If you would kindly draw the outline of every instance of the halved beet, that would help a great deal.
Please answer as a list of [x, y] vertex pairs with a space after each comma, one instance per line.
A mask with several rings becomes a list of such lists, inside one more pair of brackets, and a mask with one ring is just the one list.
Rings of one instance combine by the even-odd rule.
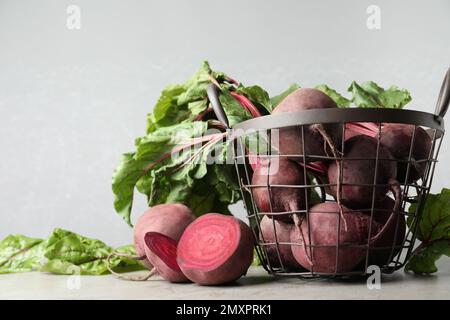
[[[138, 256], [146, 256], [146, 247], [144, 238], [146, 233], [151, 232], [157, 232], [165, 235], [175, 240], [178, 240], [186, 227], [188, 225], [195, 219], [191, 211], [187, 206], [177, 203], [172, 204], [163, 204], [152, 207], [145, 211], [139, 218], [134, 228], [134, 243]], [[156, 262], [157, 257], [147, 255], [147, 259], [143, 261], [147, 267], [151, 268]]]
[[188, 281], [187, 277], [182, 272], [178, 265], [176, 258], [177, 252], [177, 241], [163, 234], [156, 232], [147, 232], [144, 238], [146, 246], [145, 250], [147, 257], [150, 257], [154, 267], [163, 278], [171, 282], [184, 282]]
[[196, 283], [203, 285], [219, 285], [234, 281], [244, 275], [251, 264], [253, 258], [254, 238], [250, 228], [240, 220], [233, 217], [215, 213], [209, 213], [198, 218], [191, 224], [185, 230], [179, 241], [177, 251], [177, 261], [180, 268], [187, 278]]

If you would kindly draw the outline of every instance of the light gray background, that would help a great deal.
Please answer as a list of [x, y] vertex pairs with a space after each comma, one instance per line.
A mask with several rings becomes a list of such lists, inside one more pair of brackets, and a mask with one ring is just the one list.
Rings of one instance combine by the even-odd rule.
[[[12, 233], [21, 233], [33, 236], [47, 236], [56, 225], [117, 245], [131, 242], [131, 229], [114, 213], [111, 186], [111, 174], [123, 152], [132, 150], [134, 138], [144, 133], [146, 117], [166, 84], [183, 81], [197, 69], [203, 59], [208, 59], [214, 68], [225, 71], [246, 84], [258, 83], [275, 95], [294, 81], [305, 86], [326, 83], [344, 92], [351, 81], [374, 80], [384, 86], [395, 84], [410, 89], [413, 96], [412, 108], [432, 112], [444, 72], [450, 65], [450, 0], [408, 1], [355, 0], [351, 1], [213, 1], [209, 0], [177, 1], [136, 1], [50, 0], [36, 1], [0, 0], [0, 238]], [[433, 186], [434, 192], [450, 184], [450, 141], [445, 141]], [[366, 26], [366, 8], [370, 3], [381, 6], [381, 31], [368, 30]], [[70, 31], [66, 27], [66, 8], [71, 3], [81, 7], [81, 30]], [[138, 195], [133, 217], [145, 208], [144, 197]], [[233, 210], [243, 213], [242, 206], [236, 205]]]

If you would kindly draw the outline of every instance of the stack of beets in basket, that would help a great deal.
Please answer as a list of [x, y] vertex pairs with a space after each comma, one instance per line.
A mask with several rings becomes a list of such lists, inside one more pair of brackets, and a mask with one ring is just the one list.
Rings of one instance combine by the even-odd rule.
[[[431, 138], [424, 129], [412, 125], [398, 124], [381, 124], [381, 130], [374, 130], [373, 134], [362, 134], [349, 125], [342, 129], [342, 124], [315, 124], [307, 126], [290, 127], [279, 129], [278, 156], [269, 161], [261, 156], [253, 167], [252, 194], [260, 213], [268, 213], [261, 221], [260, 241], [268, 244], [264, 245], [269, 263], [274, 269], [282, 266], [289, 271], [309, 270], [318, 273], [346, 273], [354, 271], [361, 272], [366, 264], [386, 265], [400, 251], [405, 237], [406, 227], [404, 216], [401, 212], [401, 192], [400, 183], [411, 183], [424, 177], [431, 146]], [[272, 112], [276, 114], [319, 108], [338, 108], [333, 100], [319, 90], [304, 88], [291, 93]], [[310, 188], [305, 188], [313, 177], [327, 186], [324, 190], [336, 200], [311, 205]], [[324, 169], [322, 173], [304, 170], [313, 164], [320, 164]], [[408, 157], [411, 161], [408, 167]]]

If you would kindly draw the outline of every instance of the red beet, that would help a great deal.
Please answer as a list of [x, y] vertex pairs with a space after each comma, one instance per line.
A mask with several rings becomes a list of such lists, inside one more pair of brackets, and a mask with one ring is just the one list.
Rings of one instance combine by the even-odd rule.
[[290, 243], [290, 236], [291, 230], [295, 225], [286, 223], [277, 220], [273, 220], [266, 216], [264, 216], [260, 223], [261, 232], [260, 241], [267, 243], [276, 243], [277, 240], [280, 257], [278, 256], [276, 244], [270, 245], [264, 245], [270, 265], [277, 268], [281, 267], [280, 258], [283, 263], [283, 266], [288, 270], [299, 270], [301, 267], [293, 256]]
[[[322, 161], [314, 161], [306, 164], [306, 169], [310, 170], [316, 174], [320, 174], [321, 175], [326, 174], [328, 166], [326, 162]], [[264, 159], [264, 157], [255, 155], [253, 154], [249, 154], [248, 157], [248, 161], [252, 169], [252, 171], [254, 171], [260, 167], [260, 166], [265, 164], [267, 167], [267, 159]], [[304, 165], [301, 162], [300, 165]]]
[[[254, 200], [258, 208], [262, 212], [267, 212], [280, 213], [287, 212], [286, 214], [270, 215], [277, 219], [287, 221], [291, 220], [290, 216], [292, 211], [304, 210], [306, 207], [305, 188], [278, 187], [273, 185], [305, 185], [305, 180], [303, 168], [296, 163], [284, 158], [273, 158], [269, 166], [261, 164], [254, 172], [252, 178], [252, 185], [258, 185], [261, 187], [252, 187], [252, 192]], [[268, 185], [270, 185], [270, 192]], [[309, 188], [307, 192], [309, 194]]]
[[[388, 159], [393, 159], [392, 155], [384, 145], [380, 144], [378, 152], [378, 169], [375, 181], [375, 174], [377, 150], [377, 139], [364, 135], [357, 135], [345, 142], [344, 149], [344, 158], [342, 166], [342, 181], [340, 197], [340, 202], [351, 208], [361, 208], [368, 207], [372, 202], [372, 194], [375, 189], [375, 201], [379, 201], [383, 199], [389, 188], [388, 183], [389, 179], [396, 177], [397, 171], [397, 166], [395, 161]], [[339, 167], [336, 162], [333, 162], [329, 165], [328, 172], [329, 183], [337, 185], [329, 187], [329, 191], [336, 199], [337, 195], [337, 186], [339, 179]], [[387, 186], [373, 187], [374, 181], [378, 184]]]
[[[412, 139], [414, 134], [414, 126], [405, 124], [385, 124], [381, 131], [380, 141], [387, 147], [396, 160], [407, 161], [410, 152]], [[426, 160], [428, 159], [432, 144], [431, 138], [423, 128], [418, 127], [415, 131], [414, 143], [411, 154], [411, 160], [413, 161], [410, 166], [408, 181], [415, 181], [423, 177], [424, 175], [427, 164]], [[398, 162], [398, 173], [397, 178], [399, 182], [404, 182], [406, 178], [407, 164], [406, 162]]]
[[173, 278], [162, 269], [158, 268], [161, 263], [160, 258], [147, 249], [147, 251], [144, 236], [149, 232], [157, 232], [162, 234], [175, 240], [178, 240], [186, 227], [195, 219], [190, 209], [182, 204], [161, 204], [148, 209], [138, 220], [134, 229], [134, 242], [137, 253], [140, 257], [145, 255], [148, 258], [144, 262], [150, 269], [153, 265], [161, 276], [163, 276], [166, 280], [173, 281], [171, 280], [178, 281], [178, 277]]
[[155, 267], [163, 278], [172, 282], [186, 282], [187, 278], [182, 272], [177, 263], [176, 259], [177, 245], [177, 241], [163, 234], [155, 232], [147, 232], [144, 238], [146, 246], [145, 251], [147, 256], [158, 257], [158, 259], [152, 258]]
[[234, 281], [244, 275], [251, 264], [253, 258], [254, 238], [251, 229], [243, 222], [233, 217], [214, 213], [209, 213], [198, 218], [186, 228], [178, 243], [177, 254], [177, 261], [180, 268], [185, 275], [192, 281], [202, 285], [218, 285]]
[[[366, 254], [364, 247], [357, 246], [367, 244], [369, 232], [370, 217], [361, 213], [342, 206], [343, 213], [347, 226], [347, 231], [343, 225], [343, 221], [340, 222], [340, 228], [338, 234], [338, 228], [340, 216], [340, 211], [337, 203], [326, 202], [318, 204], [312, 207], [309, 211], [309, 231], [307, 222], [304, 218], [300, 228], [291, 228], [291, 242], [298, 244], [292, 246], [292, 252], [294, 257], [300, 265], [311, 271], [319, 273], [342, 273], [351, 271], [362, 261]], [[381, 226], [375, 222], [372, 223], [372, 236], [380, 231]], [[336, 259], [338, 239], [339, 236], [339, 258], [336, 265]], [[310, 245], [316, 247], [307, 247]]]
[[[375, 204], [373, 218], [382, 226], [388, 223], [389, 217], [393, 214], [393, 221], [389, 222], [383, 234], [375, 241], [371, 245], [371, 249], [369, 253], [369, 265], [373, 264], [382, 266], [389, 263], [388, 259], [396, 256], [401, 251], [403, 242], [405, 238], [406, 228], [406, 222], [404, 216], [400, 214], [398, 206], [394, 200], [389, 197], [385, 197], [383, 200]], [[392, 250], [392, 245], [395, 248]], [[391, 257], [391, 250], [393, 255]]]
[[366, 135], [373, 137], [377, 136], [379, 131], [379, 127], [377, 124], [369, 122], [356, 122], [354, 123], [350, 122], [345, 124], [345, 138], [344, 136], [345, 142], [346, 141], [355, 136], [363, 134]]
[[[338, 108], [332, 99], [320, 90], [309, 88], [302, 88], [295, 91], [282, 100], [272, 112], [274, 114], [297, 112], [306, 110], [315, 109]], [[322, 124], [322, 133], [317, 125], [306, 126], [304, 129], [305, 134], [304, 139], [305, 144], [304, 147], [306, 155], [314, 155], [323, 156], [333, 154], [330, 151], [330, 146], [324, 142], [324, 133], [328, 136], [330, 141], [335, 148], [339, 148], [341, 144], [342, 130], [342, 125], [338, 124]], [[279, 142], [278, 147], [281, 155], [303, 155], [302, 132], [301, 127], [291, 127], [289, 128], [283, 128], [279, 130]], [[294, 158], [296, 161], [303, 162], [303, 158]], [[317, 161], [317, 159], [310, 159], [306, 161]]]

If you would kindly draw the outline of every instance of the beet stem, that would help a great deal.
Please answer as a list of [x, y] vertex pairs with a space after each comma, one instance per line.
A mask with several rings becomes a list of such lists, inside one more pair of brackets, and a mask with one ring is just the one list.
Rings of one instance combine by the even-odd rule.
[[218, 134], [217, 136], [210, 140], [204, 145], [188, 159], [181, 164], [178, 168], [178, 170], [190, 163], [198, 156], [209, 146], [218, 142], [225, 137], [228, 133], [225, 132], [225, 133]]
[[240, 84], [238, 81], [233, 78], [227, 76], [226, 78], [225, 76], [225, 81], [230, 82], [228, 83], [233, 84], [237, 86], [241, 85]]
[[[337, 160], [340, 158], [339, 153], [336, 149], [332, 140], [325, 130], [322, 124], [314, 124], [314, 129], [318, 131], [322, 136], [324, 140], [324, 151], [328, 156], [325, 143], [329, 146], [333, 155], [336, 159], [336, 163], [339, 169], [337, 173], [337, 186], [336, 197], [337, 203], [339, 208], [340, 216], [344, 223], [344, 229], [346, 233], [348, 229], [347, 226], [347, 222], [343, 212], [341, 201], [340, 188], [341, 190], [341, 160]], [[344, 139], [344, 137], [341, 138]]]
[[110, 261], [113, 256], [120, 257], [125, 257], [129, 259], [138, 261], [146, 259], [146, 255], [140, 256], [117, 252], [113, 252], [108, 255], [108, 256], [106, 260], [106, 264], [108, 271], [119, 279], [123, 280], [134, 281], [145, 281], [157, 274], [158, 274], [157, 270], [154, 268], [150, 269], [148, 273], [143, 275], [133, 276], [126, 276], [119, 273], [113, 270], [111, 266]]
[[370, 243], [372, 243], [379, 239], [384, 233], [386, 229], [390, 228], [390, 225], [395, 221], [394, 217], [400, 213], [401, 193], [400, 185], [398, 181], [394, 179], [391, 178], [389, 181], [390, 187], [393, 193], [394, 193], [395, 201], [394, 207], [388, 219], [384, 224], [380, 231], [373, 237], [370, 239]]
[[257, 108], [253, 104], [246, 96], [239, 94], [235, 92], [230, 92], [230, 93], [255, 119], [255, 117], [259, 117], [262, 115], [261, 114]]
[[[313, 266], [313, 262], [311, 258], [308, 253], [307, 246], [306, 248], [306, 243], [305, 239], [301, 226], [303, 222], [303, 218], [300, 219], [298, 214], [294, 214], [293, 217], [294, 222], [300, 233], [300, 235], [302, 239], [303, 249], [304, 249], [307, 261], [310, 265], [312, 268]], [[311, 245], [311, 240], [310, 243]]]
[[378, 134], [378, 127], [376, 124], [372, 123], [363, 123], [357, 122], [353, 123], [349, 122], [350, 123], [346, 123], [345, 127], [348, 129], [358, 132], [358, 133], [374, 137]]
[[206, 115], [213, 111], [214, 110], [210, 107], [209, 107], [204, 110], [204, 111], [200, 113], [195, 117], [193, 121], [202, 121]]
[[149, 172], [151, 170], [159, 163], [163, 161], [174, 154], [175, 153], [181, 151], [185, 149], [206, 141], [210, 141], [215, 139], [219, 136], [224, 136], [223, 132], [217, 134], [213, 134], [201, 137], [199, 137], [191, 139], [191, 142], [187, 143], [175, 148], [170, 152], [164, 154], [158, 159], [146, 168], [143, 172], [141, 176], [143, 176]]
[[221, 89], [220, 86], [219, 82], [214, 77], [210, 75], [208, 75], [208, 77], [212, 83], [218, 87], [220, 89]]

